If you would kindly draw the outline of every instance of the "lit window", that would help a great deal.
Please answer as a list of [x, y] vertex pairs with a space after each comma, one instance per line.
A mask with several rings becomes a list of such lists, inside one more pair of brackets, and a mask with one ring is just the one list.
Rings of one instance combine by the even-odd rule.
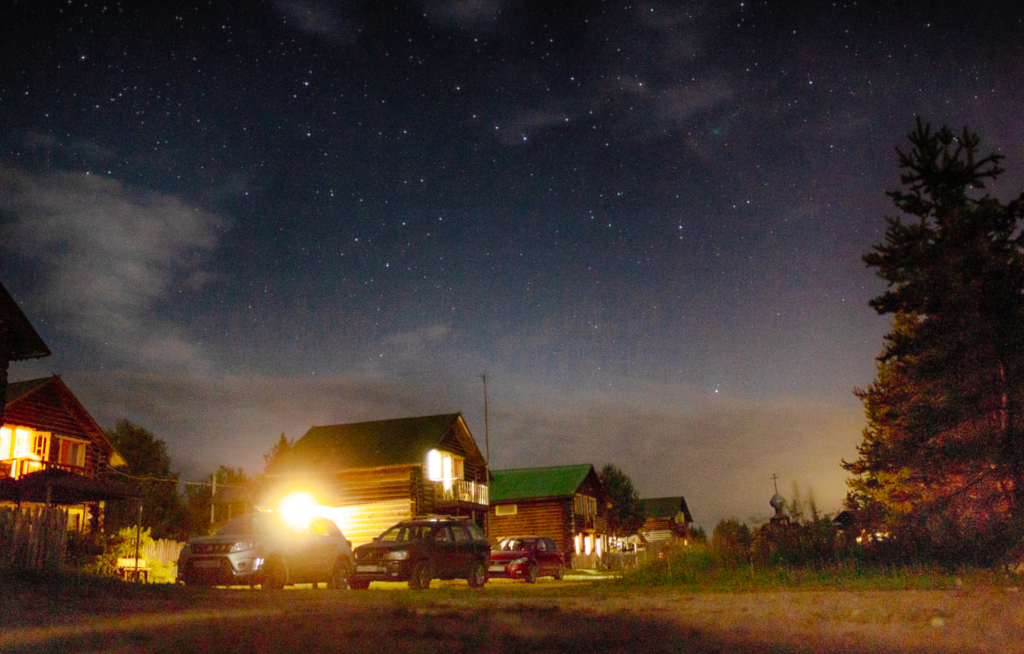
[[0, 429], [0, 460], [13, 458], [12, 455], [12, 432], [10, 428], [5, 427]]
[[85, 455], [86, 443], [60, 438], [60, 450], [58, 456], [58, 462], [65, 465], [81, 467], [85, 467]]
[[438, 481], [442, 479], [442, 460], [441, 453], [437, 450], [431, 450], [428, 454], [428, 478], [433, 481]]
[[33, 433], [33, 443], [32, 452], [34, 456], [40, 460], [44, 460], [48, 459], [50, 438], [48, 433]]
[[444, 486], [446, 489], [450, 489], [453, 476], [452, 465], [452, 457], [448, 455], [445, 455], [442, 460], [442, 474], [444, 482]]
[[15, 432], [13, 458], [23, 458], [29, 455], [30, 432], [24, 429], [16, 429]]

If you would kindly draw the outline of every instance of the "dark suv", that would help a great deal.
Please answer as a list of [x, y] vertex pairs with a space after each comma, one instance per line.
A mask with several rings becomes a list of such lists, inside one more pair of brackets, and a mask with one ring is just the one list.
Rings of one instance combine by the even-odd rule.
[[482, 530], [474, 523], [466, 519], [444, 516], [416, 517], [395, 525], [369, 543], [359, 546], [354, 552], [356, 568], [349, 582], [351, 589], [366, 589], [371, 581], [407, 581], [411, 589], [427, 589], [434, 578], [444, 579], [465, 578], [472, 588], [481, 588], [486, 582], [490, 551], [490, 544]]

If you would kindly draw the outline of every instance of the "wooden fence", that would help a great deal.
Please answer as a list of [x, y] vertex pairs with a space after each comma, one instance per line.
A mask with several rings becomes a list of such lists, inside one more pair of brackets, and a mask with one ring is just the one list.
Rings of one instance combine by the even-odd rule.
[[143, 545], [140, 555], [151, 563], [157, 562], [164, 566], [172, 565], [176, 566], [177, 560], [181, 550], [186, 543], [176, 541], [160, 539], [152, 543], [147, 543]]
[[63, 566], [67, 548], [68, 534], [67, 530], [68, 518], [66, 512], [58, 507], [53, 506], [19, 511], [11, 509], [0, 509], [0, 568], [14, 570], [57, 572]]
[[599, 558], [596, 554], [587, 555], [577, 554], [572, 557], [572, 569], [598, 570], [618, 572], [634, 569], [649, 562], [656, 560], [663, 549], [670, 545], [668, 540], [649, 543], [645, 548], [636, 551], [628, 552], [603, 552]]

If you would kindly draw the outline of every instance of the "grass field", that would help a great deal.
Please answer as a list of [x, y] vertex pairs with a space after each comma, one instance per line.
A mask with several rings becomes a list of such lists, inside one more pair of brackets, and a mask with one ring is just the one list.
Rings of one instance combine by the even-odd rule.
[[368, 591], [335, 591], [305, 587], [268, 592], [233, 589], [201, 589], [167, 585], [136, 586], [110, 580], [70, 577], [55, 579], [7, 579], [0, 589], [0, 651], [37, 652], [297, 652], [304, 654], [323, 652], [551, 652], [1020, 652], [1024, 643], [1024, 599], [1013, 586], [982, 584], [970, 577], [957, 588], [943, 590], [785, 589], [692, 591], [684, 586], [607, 581], [542, 582], [534, 585], [492, 581], [481, 591], [473, 591], [462, 582], [435, 582], [429, 591], [411, 592], [399, 584], [376, 585]]

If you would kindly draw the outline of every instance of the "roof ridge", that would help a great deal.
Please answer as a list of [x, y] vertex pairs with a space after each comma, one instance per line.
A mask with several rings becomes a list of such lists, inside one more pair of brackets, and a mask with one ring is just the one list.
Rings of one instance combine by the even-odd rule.
[[574, 468], [593, 467], [593, 464], [587, 463], [583, 463], [579, 464], [570, 464], [551, 466], [536, 466], [506, 469], [492, 469], [491, 473], [504, 472], [528, 471], [545, 470], [550, 470], [560, 468]]
[[412, 420], [419, 420], [437, 418], [445, 418], [457, 416], [461, 416], [461, 412], [452, 412], [448, 413], [444, 413], [398, 418], [391, 418], [376, 420], [368, 420], [353, 422], [318, 425], [311, 426], [310, 429], [326, 428], [346, 426], [352, 426], [376, 423], [394, 422]]

